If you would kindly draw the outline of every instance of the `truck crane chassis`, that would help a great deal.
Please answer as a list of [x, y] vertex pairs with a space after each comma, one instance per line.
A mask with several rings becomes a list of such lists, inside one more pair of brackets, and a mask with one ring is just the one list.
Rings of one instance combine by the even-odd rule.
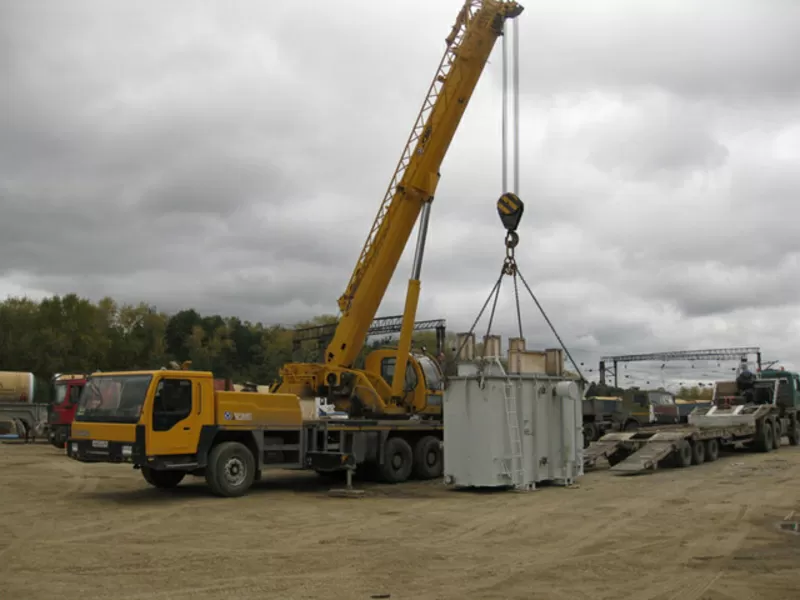
[[253, 480], [259, 480], [264, 469], [310, 469], [322, 473], [354, 472], [360, 465], [367, 466], [367, 475], [392, 484], [411, 478], [431, 479], [441, 475], [442, 462], [441, 425], [409, 420], [337, 420], [304, 420], [301, 427], [237, 432], [213, 426], [204, 428], [195, 454], [148, 456], [145, 442], [146, 434], [143, 426], [133, 442], [70, 439], [66, 455], [81, 462], [128, 463], [143, 471], [146, 480], [155, 487], [168, 488], [178, 485], [187, 474], [206, 477], [210, 483], [218, 482], [216, 493], [229, 496], [225, 481], [214, 472], [219, 469], [212, 450], [220, 435], [224, 436], [228, 444], [247, 448], [240, 458], [245, 462], [254, 461], [245, 471], [251, 474]]

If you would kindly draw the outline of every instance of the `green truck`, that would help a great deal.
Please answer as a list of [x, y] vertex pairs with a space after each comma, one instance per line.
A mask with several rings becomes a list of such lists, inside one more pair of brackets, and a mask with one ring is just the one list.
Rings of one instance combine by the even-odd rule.
[[629, 389], [618, 395], [592, 395], [584, 399], [583, 408], [583, 425], [584, 447], [613, 431], [632, 431], [642, 428], [660, 425], [686, 423], [690, 412], [697, 406], [710, 406], [710, 401], [678, 401], [672, 393], [664, 390], [651, 390]]

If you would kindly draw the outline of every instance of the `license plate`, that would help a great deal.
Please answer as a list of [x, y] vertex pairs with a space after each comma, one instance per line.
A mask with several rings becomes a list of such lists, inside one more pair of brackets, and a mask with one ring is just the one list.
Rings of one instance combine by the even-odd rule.
[[95, 448], [100, 448], [104, 449], [108, 448], [108, 442], [106, 441], [93, 440], [92, 443], [92, 447]]

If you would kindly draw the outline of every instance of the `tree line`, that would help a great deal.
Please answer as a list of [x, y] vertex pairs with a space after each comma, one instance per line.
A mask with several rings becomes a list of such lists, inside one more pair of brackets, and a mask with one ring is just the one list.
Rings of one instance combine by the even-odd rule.
[[[56, 295], [37, 301], [27, 298], [11, 297], [0, 303], [0, 370], [32, 372], [37, 378], [48, 380], [56, 373], [64, 373], [161, 368], [171, 361], [191, 360], [193, 369], [213, 371], [216, 377], [267, 384], [275, 380], [282, 365], [293, 360], [316, 361], [320, 358], [319, 346], [312, 340], [299, 348], [293, 346], [294, 327], [272, 325], [216, 315], [202, 317], [194, 308], [168, 314], [148, 304], [121, 304], [108, 297], [96, 303], [73, 294], [62, 296]], [[414, 344], [435, 353], [436, 343], [435, 332], [415, 333]], [[322, 315], [296, 324], [299, 328], [335, 323], [336, 316]], [[392, 341], [390, 337], [371, 338], [362, 353]], [[452, 335], [448, 347], [455, 342]]]
[[[711, 400], [713, 397], [713, 387], [708, 385], [695, 385], [693, 386], [680, 386], [677, 392], [673, 393], [677, 399], [691, 400]], [[587, 392], [587, 396], [621, 396], [630, 395], [641, 389], [637, 386], [626, 388], [615, 387], [611, 385], [592, 382]], [[667, 391], [662, 387], [658, 387], [655, 391]]]
[[[212, 371], [217, 377], [268, 384], [276, 380], [281, 366], [290, 361], [316, 361], [321, 358], [317, 344], [310, 342], [298, 348], [293, 344], [294, 328], [336, 323], [335, 315], [321, 315], [290, 328], [217, 315], [203, 316], [191, 308], [168, 314], [146, 303], [120, 304], [108, 296], [96, 303], [73, 294], [62, 296], [55, 295], [37, 301], [24, 297], [12, 297], [0, 302], [0, 370], [32, 372], [40, 380], [47, 381], [56, 373], [63, 373], [162, 368], [172, 361], [181, 362], [190, 360], [194, 369]], [[416, 348], [425, 346], [430, 353], [436, 354], [436, 332], [416, 332], [413, 343]], [[456, 343], [454, 334], [448, 333], [444, 347], [446, 373], [455, 374], [453, 351]], [[680, 390], [676, 396], [689, 399], [710, 397], [711, 390], [694, 387]], [[360, 358], [371, 349], [392, 343], [392, 336], [369, 339]], [[617, 395], [617, 391], [607, 387], [604, 391], [589, 388], [589, 394]]]

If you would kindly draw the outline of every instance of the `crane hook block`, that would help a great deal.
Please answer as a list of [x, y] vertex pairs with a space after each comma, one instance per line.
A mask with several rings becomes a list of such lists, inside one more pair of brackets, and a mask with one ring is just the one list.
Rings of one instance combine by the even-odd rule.
[[524, 204], [518, 196], [511, 192], [507, 192], [500, 197], [497, 202], [497, 210], [503, 225], [509, 232], [513, 232], [518, 228], [524, 209]]

